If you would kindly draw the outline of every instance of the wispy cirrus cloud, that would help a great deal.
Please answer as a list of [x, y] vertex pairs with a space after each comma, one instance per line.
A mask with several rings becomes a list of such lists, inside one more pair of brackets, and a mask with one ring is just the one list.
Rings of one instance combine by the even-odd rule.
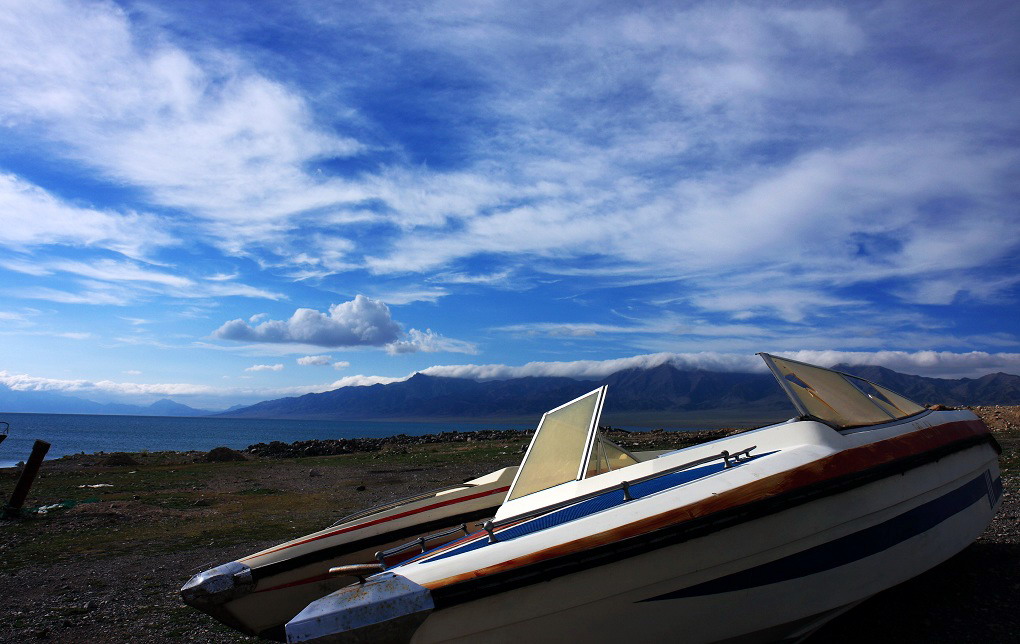
[[18, 258], [0, 261], [0, 268], [33, 276], [48, 276], [56, 274], [70, 275], [75, 291], [69, 292], [48, 286], [31, 286], [8, 289], [9, 293], [20, 297], [66, 303], [81, 303], [125, 305], [132, 302], [160, 295], [186, 299], [238, 296], [276, 300], [286, 298], [284, 294], [228, 280], [206, 282], [170, 272], [164, 267], [155, 268], [138, 261], [106, 259], [96, 259], [90, 262], [48, 258], [43, 256], [32, 259]]
[[[317, 128], [304, 100], [283, 85], [258, 74], [238, 57], [226, 51], [188, 52], [172, 44], [165, 33], [149, 32], [149, 38], [139, 38], [127, 12], [112, 3], [14, 2], [5, 7], [6, 37], [0, 45], [0, 85], [3, 89], [0, 108], [8, 121], [32, 126], [65, 155], [88, 164], [113, 179], [144, 188], [157, 203], [195, 211], [213, 236], [226, 242], [279, 229], [275, 220], [307, 209], [358, 196], [358, 192], [338, 183], [328, 185], [305, 172], [301, 166], [312, 159], [349, 156], [362, 148], [356, 140]], [[244, 219], [246, 226], [227, 225]]]
[[108, 248], [132, 257], [144, 256], [157, 247], [177, 244], [177, 238], [170, 233], [166, 222], [150, 214], [81, 207], [63, 200], [40, 187], [12, 174], [0, 172], [0, 211], [4, 224], [0, 229], [0, 245], [10, 248], [23, 249], [36, 246], [58, 244], [83, 247]]

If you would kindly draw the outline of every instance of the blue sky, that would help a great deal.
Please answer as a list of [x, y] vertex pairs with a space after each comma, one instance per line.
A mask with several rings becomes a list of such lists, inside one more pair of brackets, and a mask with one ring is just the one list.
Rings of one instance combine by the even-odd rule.
[[701, 3], [493, 2], [63, 2], [12, 0], [0, 8], [0, 382], [16, 388], [60, 391], [94, 399], [150, 402], [162, 396], [209, 408], [343, 386], [401, 379], [416, 371], [481, 378], [548, 373], [596, 376], [621, 367], [662, 363], [722, 369], [755, 369], [754, 351], [769, 351], [825, 363], [877, 363], [907, 372], [952, 377], [1020, 371], [1018, 193], [1020, 189], [1020, 5], [1008, 2]]

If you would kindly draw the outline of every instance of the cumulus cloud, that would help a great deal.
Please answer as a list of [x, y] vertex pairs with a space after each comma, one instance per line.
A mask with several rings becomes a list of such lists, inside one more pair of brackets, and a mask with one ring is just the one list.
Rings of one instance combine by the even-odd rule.
[[387, 352], [391, 354], [399, 354], [421, 352], [429, 353], [444, 352], [474, 354], [478, 353], [477, 347], [474, 343], [445, 337], [428, 329], [424, 332], [416, 329], [409, 329], [406, 338], [386, 345]]
[[327, 355], [317, 355], [315, 356], [305, 356], [296, 359], [297, 364], [304, 366], [325, 366], [332, 363], [332, 358]]
[[277, 371], [280, 371], [284, 369], [284, 365], [279, 363], [271, 365], [263, 364], [254, 365], [245, 369], [246, 372]]
[[288, 321], [268, 320], [253, 326], [241, 319], [235, 319], [224, 324], [213, 333], [214, 337], [228, 340], [275, 343], [300, 343], [327, 347], [380, 346], [397, 341], [400, 334], [399, 326], [393, 320], [389, 309], [384, 303], [358, 294], [354, 300], [330, 306], [328, 314], [306, 308], [298, 308]]

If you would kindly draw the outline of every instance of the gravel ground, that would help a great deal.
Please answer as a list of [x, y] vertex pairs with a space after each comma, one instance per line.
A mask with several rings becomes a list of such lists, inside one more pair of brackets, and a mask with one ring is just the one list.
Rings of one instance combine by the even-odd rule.
[[[34, 561], [0, 571], [0, 596], [3, 602], [0, 641], [119, 642], [253, 642], [181, 604], [177, 592], [182, 583], [194, 573], [279, 542], [279, 537], [221, 546], [215, 539], [168, 553], [139, 552], [126, 540], [119, 551], [91, 556]], [[982, 537], [956, 557], [910, 581], [874, 597], [826, 626], [812, 637], [811, 642], [979, 642], [983, 644], [1020, 641], [1020, 497], [1015, 491], [1020, 454], [1020, 407], [983, 407], [974, 409], [995, 430], [1003, 446], [1005, 494], [1002, 509]], [[309, 492], [333, 490], [337, 509], [360, 507], [443, 482], [460, 480], [518, 459], [516, 444], [480, 463], [440, 463], [417, 468], [407, 463], [326, 469], [311, 475], [307, 459], [287, 460], [262, 471], [258, 485]], [[202, 519], [215, 509], [201, 507], [183, 510], [153, 507], [131, 499], [78, 507], [30, 522], [33, 532], [14, 532], [12, 521], [0, 523], [0, 561], [37, 540], [71, 536], [79, 529], [107, 526], [111, 548], [118, 544], [119, 535], [139, 521], [168, 526]], [[225, 493], [250, 480], [237, 473], [222, 476], [202, 488], [202, 494]], [[291, 519], [303, 527], [293, 534], [306, 533], [299, 513]], [[319, 526], [328, 524], [333, 517], [324, 517]], [[55, 469], [81, 467], [64, 464]]]

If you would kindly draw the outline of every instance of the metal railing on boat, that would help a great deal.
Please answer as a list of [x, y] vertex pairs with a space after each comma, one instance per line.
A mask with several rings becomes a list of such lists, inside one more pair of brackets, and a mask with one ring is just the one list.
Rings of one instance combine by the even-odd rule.
[[[507, 525], [515, 524], [619, 490], [624, 491], [624, 502], [634, 500], [629, 487], [663, 476], [720, 460], [724, 461], [724, 470], [753, 458], [750, 453], [758, 446], [752, 446], [735, 452], [724, 450], [720, 453], [691, 461], [640, 477], [622, 481], [618, 484], [579, 496], [567, 499], [498, 521], [488, 520], [478, 525], [487, 533], [489, 543], [499, 542], [494, 530]], [[421, 547], [421, 553], [425, 553], [427, 542], [463, 531], [467, 537], [470, 533], [464, 523], [462, 526], [422, 537], [390, 549], [376, 553], [379, 570], [386, 570], [386, 558], [415, 547]]]

